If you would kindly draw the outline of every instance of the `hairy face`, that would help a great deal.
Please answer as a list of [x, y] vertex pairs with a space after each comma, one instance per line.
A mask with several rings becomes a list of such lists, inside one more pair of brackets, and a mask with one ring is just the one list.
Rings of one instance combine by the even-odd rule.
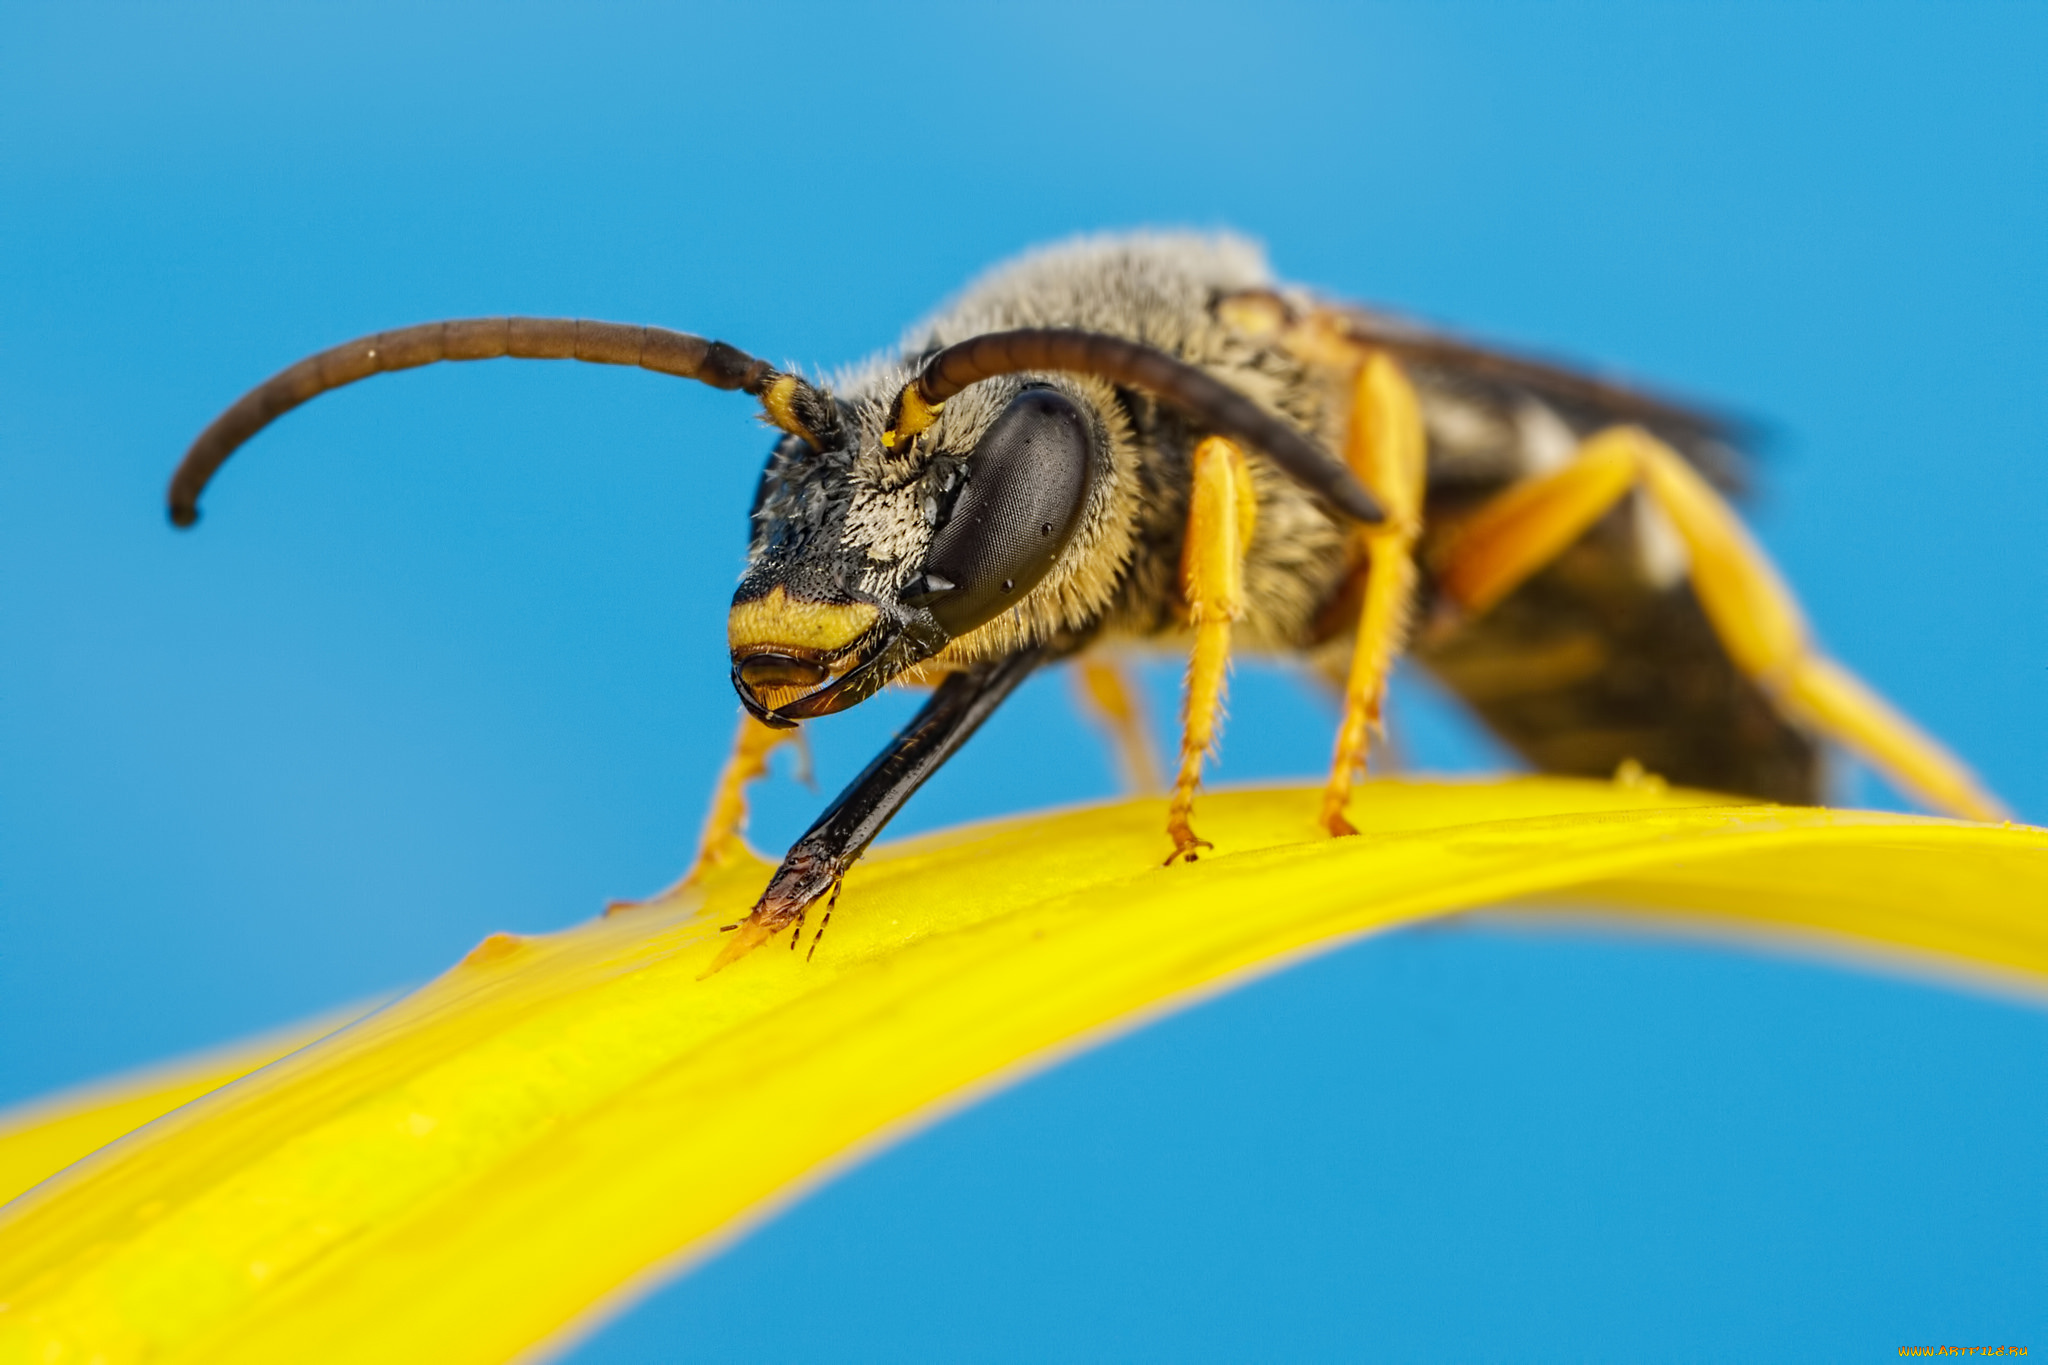
[[998, 654], [1046, 636], [1042, 621], [1073, 616], [1058, 599], [1078, 576], [1074, 560], [1100, 552], [1116, 433], [1087, 383], [1004, 378], [960, 394], [938, 423], [900, 454], [887, 451], [881, 436], [896, 376], [876, 376], [861, 397], [835, 401], [834, 418], [815, 441], [788, 435], [773, 449], [755, 498], [748, 567], [735, 594], [729, 629], [736, 689], [753, 714], [770, 724], [787, 723], [854, 705], [904, 671], [943, 654], [953, 663]]

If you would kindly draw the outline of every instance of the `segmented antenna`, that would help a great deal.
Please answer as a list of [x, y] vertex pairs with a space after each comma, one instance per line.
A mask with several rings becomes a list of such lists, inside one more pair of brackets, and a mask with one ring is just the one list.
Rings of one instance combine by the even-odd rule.
[[760, 397], [768, 421], [819, 446], [824, 435], [816, 429], [835, 420], [831, 402], [798, 376], [783, 373], [725, 343], [657, 327], [557, 318], [496, 317], [432, 322], [358, 338], [299, 361], [245, 394], [200, 434], [176, 469], [168, 493], [172, 523], [190, 527], [197, 519], [197, 500], [216, 471], [236, 449], [281, 415], [319, 395], [372, 376], [438, 362], [501, 358], [560, 359], [638, 367]]
[[1265, 453], [1289, 475], [1357, 521], [1378, 525], [1385, 513], [1349, 470], [1301, 431], [1211, 375], [1160, 350], [1119, 337], [1080, 330], [1042, 328], [990, 333], [948, 346], [931, 356], [898, 396], [884, 441], [898, 451], [934, 422], [943, 403], [973, 383], [996, 376], [1031, 371], [1055, 371], [1090, 375], [1150, 393], [1194, 418], [1210, 431]]

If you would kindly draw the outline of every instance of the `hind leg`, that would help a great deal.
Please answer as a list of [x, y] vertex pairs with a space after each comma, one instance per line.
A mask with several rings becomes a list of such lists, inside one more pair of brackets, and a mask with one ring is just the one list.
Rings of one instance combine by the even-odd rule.
[[1107, 658], [1088, 657], [1077, 663], [1074, 678], [1082, 703], [1109, 739], [1117, 753], [1127, 792], [1149, 796], [1162, 790], [1159, 760], [1152, 741], [1141, 696], [1124, 666]]
[[1506, 490], [1457, 529], [1436, 566], [1441, 590], [1459, 613], [1477, 616], [1554, 559], [1629, 491], [1641, 489], [1671, 524], [1687, 552], [1691, 585], [1729, 658], [1792, 715], [1863, 757], [1932, 808], [1968, 819], [2006, 819], [2005, 808], [1952, 753], [1817, 648], [1791, 592], [1730, 507], [1682, 457], [1639, 428], [1620, 426], [1587, 439], [1569, 464]]

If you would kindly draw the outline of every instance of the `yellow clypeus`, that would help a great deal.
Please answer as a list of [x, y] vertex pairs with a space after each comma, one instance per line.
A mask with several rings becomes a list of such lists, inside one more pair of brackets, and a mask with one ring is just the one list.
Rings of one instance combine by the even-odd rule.
[[206, 1066], [0, 1121], [0, 1177], [20, 1186], [83, 1154], [111, 1131], [223, 1083], [0, 1207], [0, 1361], [503, 1361], [561, 1339], [858, 1155], [970, 1097], [1160, 1012], [1362, 934], [1476, 906], [1560, 895], [1635, 917], [1680, 910], [1718, 923], [2022, 978], [2048, 976], [2048, 831], [1877, 814], [1745, 805], [1651, 786], [1531, 779], [1478, 784], [1369, 783], [1351, 807], [1358, 837], [1320, 837], [1313, 789], [1218, 793], [1203, 808], [1216, 853], [1194, 866], [1160, 869], [1156, 803], [1141, 801], [976, 826], [884, 847], [856, 868], [815, 961], [772, 945], [705, 979], [725, 925], [745, 912], [769, 868], [732, 866], [682, 898], [539, 937], [492, 936], [435, 982], [249, 1075], [240, 1074], [288, 1041], [222, 1056]]

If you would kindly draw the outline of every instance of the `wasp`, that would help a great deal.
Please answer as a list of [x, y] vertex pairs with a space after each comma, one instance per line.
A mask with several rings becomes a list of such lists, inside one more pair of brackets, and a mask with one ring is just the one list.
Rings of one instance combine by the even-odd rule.
[[798, 724], [854, 706], [891, 683], [931, 686], [929, 701], [790, 849], [719, 964], [787, 928], [794, 948], [814, 907], [821, 936], [845, 874], [904, 802], [1035, 669], [1075, 657], [1129, 740], [1131, 707], [1110, 661], [1133, 646], [1181, 649], [1189, 657], [1179, 758], [1161, 823], [1166, 865], [1200, 858], [1195, 806], [1204, 762], [1217, 744], [1232, 649], [1304, 659], [1342, 692], [1342, 712], [1318, 821], [1328, 836], [1351, 835], [1346, 802], [1367, 761], [1395, 660], [1409, 654], [1538, 771], [1595, 776], [1630, 771], [1763, 800], [1812, 804], [1823, 797], [1829, 744], [1861, 756], [1932, 808], [1972, 819], [2001, 819], [2005, 810], [1960, 761], [1818, 648], [1793, 596], [1730, 505], [1746, 473], [1740, 432], [1716, 415], [1597, 375], [1516, 355], [1273, 279], [1259, 248], [1231, 236], [1140, 234], [1082, 240], [1024, 256], [985, 275], [884, 355], [823, 382], [778, 369], [727, 344], [656, 327], [518, 317], [432, 322], [354, 340], [288, 367], [230, 406], [193, 444], [169, 486], [172, 522], [191, 526], [205, 485], [236, 447], [297, 404], [372, 375], [443, 361], [515, 357], [632, 365], [752, 395], [778, 434], [749, 509], [749, 555], [728, 616], [731, 677], [744, 713], [692, 876], [742, 849], [745, 785]]

